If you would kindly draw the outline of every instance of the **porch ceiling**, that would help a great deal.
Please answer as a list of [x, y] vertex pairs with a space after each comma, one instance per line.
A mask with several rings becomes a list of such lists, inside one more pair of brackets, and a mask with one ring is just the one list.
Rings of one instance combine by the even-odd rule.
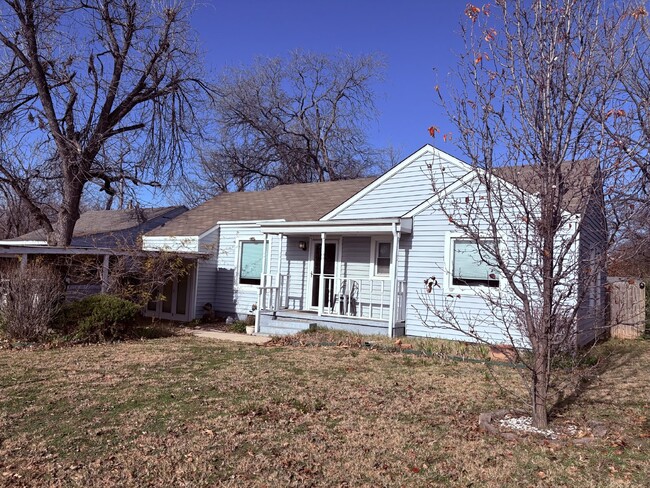
[[393, 225], [396, 225], [396, 230], [404, 234], [410, 234], [412, 229], [412, 218], [385, 218], [379, 219], [316, 221], [280, 222], [276, 222], [263, 225], [260, 228], [263, 233], [268, 234], [298, 235], [317, 234], [324, 233], [328, 234], [349, 235], [366, 235], [389, 234], [393, 232]]

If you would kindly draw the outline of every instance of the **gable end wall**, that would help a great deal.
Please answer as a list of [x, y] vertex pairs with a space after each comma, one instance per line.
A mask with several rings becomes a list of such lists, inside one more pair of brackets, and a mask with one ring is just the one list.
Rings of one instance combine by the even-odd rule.
[[469, 172], [469, 167], [465, 168], [436, 156], [431, 152], [426, 152], [403, 168], [336, 215], [330, 220], [396, 217], [401, 217], [420, 204], [433, 196], [432, 178], [436, 180], [437, 190], [453, 183]]

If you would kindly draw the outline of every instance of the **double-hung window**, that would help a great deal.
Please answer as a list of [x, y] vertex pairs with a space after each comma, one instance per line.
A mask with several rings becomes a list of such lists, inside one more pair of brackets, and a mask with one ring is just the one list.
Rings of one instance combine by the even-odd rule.
[[391, 255], [392, 246], [390, 241], [377, 241], [372, 242], [373, 248], [373, 277], [387, 277], [390, 275]]
[[480, 248], [476, 241], [464, 238], [451, 238], [452, 256], [452, 286], [488, 287], [493, 288], [499, 287], [500, 279], [498, 269], [495, 265], [490, 263], [492, 257], [490, 251], [484, 248]]
[[263, 242], [249, 241], [243, 241], [240, 243], [239, 264], [239, 276], [238, 283], [246, 285], [260, 285], [261, 281], [263, 248]]

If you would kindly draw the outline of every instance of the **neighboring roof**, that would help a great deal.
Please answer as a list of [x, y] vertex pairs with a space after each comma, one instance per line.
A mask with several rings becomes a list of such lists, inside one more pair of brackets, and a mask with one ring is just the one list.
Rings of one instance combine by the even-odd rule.
[[[598, 161], [594, 159], [588, 159], [562, 163], [561, 168], [562, 173], [565, 178], [566, 192], [561, 206], [567, 211], [576, 214], [582, 213], [588, 200], [593, 194], [597, 176], [601, 173]], [[540, 185], [539, 166], [523, 165], [525, 166], [494, 168], [494, 174], [513, 184], [526, 192], [534, 194], [540, 192]]]
[[282, 219], [289, 221], [315, 221], [354, 195], [377, 178], [367, 178], [314, 183], [302, 183], [278, 186], [270, 190], [249, 192], [224, 193], [187, 212], [165, 225], [147, 233], [147, 236], [198, 236], [212, 228], [219, 222], [230, 221], [258, 221]]
[[[10, 241], [0, 241], [0, 258], [14, 258], [26, 255], [61, 255], [104, 256], [108, 254], [112, 256], [127, 256], [131, 257], [142, 256], [151, 256], [151, 251], [145, 251], [134, 248], [129, 248], [123, 249], [111, 247], [107, 248], [93, 246], [91, 247], [80, 247], [76, 246], [68, 247], [63, 247], [39, 245], [12, 245], [8, 243]], [[210, 253], [192, 252], [175, 252], [174, 255], [187, 259], [197, 259], [210, 256]]]
[[[94, 247], [111, 248], [117, 245], [131, 245], [135, 243], [138, 236], [164, 224], [187, 210], [183, 205], [157, 208], [137, 208], [122, 210], [109, 210], [91, 211], [83, 213], [75, 225], [71, 247]], [[47, 235], [45, 229], [39, 229], [11, 239], [5, 242], [47, 242]]]

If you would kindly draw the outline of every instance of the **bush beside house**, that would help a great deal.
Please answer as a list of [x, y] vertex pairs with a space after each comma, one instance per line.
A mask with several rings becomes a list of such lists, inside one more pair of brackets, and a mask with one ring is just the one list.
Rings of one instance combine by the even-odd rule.
[[11, 267], [3, 270], [0, 281], [0, 329], [8, 339], [34, 342], [44, 340], [49, 333], [51, 325], [60, 310], [64, 295], [64, 287], [60, 276], [54, 267], [35, 262], [29, 264], [23, 268]]
[[134, 324], [141, 307], [134, 303], [115, 296], [104, 294], [90, 296], [78, 301], [70, 303], [64, 306], [58, 318], [57, 328], [68, 337], [76, 341], [91, 342], [100, 342], [120, 339], [126, 336], [130, 327]]
[[37, 262], [33, 262], [22, 268], [17, 266], [4, 269], [0, 281], [0, 331], [9, 341], [42, 342], [53, 340], [64, 340], [88, 342], [96, 342], [125, 339], [134, 327], [142, 307], [133, 302], [108, 294], [91, 295], [78, 301], [65, 303], [65, 287], [61, 276], [55, 267]]

